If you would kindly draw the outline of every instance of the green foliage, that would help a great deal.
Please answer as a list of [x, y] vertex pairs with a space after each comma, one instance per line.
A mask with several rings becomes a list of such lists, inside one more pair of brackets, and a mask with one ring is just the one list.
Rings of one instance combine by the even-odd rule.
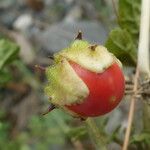
[[72, 140], [70, 139], [77, 140], [85, 138], [87, 139], [87, 133], [85, 125], [81, 125], [73, 127], [73, 125], [69, 124], [72, 120], [72, 117], [64, 112], [60, 110], [56, 110], [45, 116], [32, 116], [27, 126], [28, 130], [21, 133], [15, 138], [13, 139], [10, 138], [9, 134], [11, 126], [4, 118], [5, 118], [5, 114], [1, 111], [0, 112], [0, 149], [7, 150], [11, 149], [12, 150], [30, 150], [34, 149], [39, 150], [45, 150], [52, 149], [50, 150], [57, 149], [66, 150], [65, 146], [72, 142]]
[[8, 149], [15, 150], [20, 150], [20, 140], [12, 140], [9, 135], [10, 130], [10, 126], [9, 122], [8, 122], [4, 120], [5, 114], [4, 112], [0, 111], [0, 150], [10, 150]]
[[36, 139], [37, 140], [33, 141], [33, 146], [37, 149], [41, 148], [41, 150], [44, 149], [49, 149], [47, 148], [53, 145], [64, 145], [65, 141], [65, 137], [60, 127], [56, 122], [53, 117], [49, 117], [49, 116], [45, 118], [41, 117], [39, 117], [35, 116], [34, 118], [33, 116], [30, 122], [29, 127], [30, 132], [28, 136], [28, 138]]
[[131, 143], [140, 142], [145, 141], [143, 142], [149, 143], [150, 141], [150, 134], [146, 133], [142, 133], [140, 134], [135, 134], [132, 138]]
[[136, 63], [136, 49], [135, 44], [134, 44], [130, 35], [127, 31], [119, 28], [115, 28], [117, 29], [112, 30], [110, 33], [109, 37], [106, 42], [105, 45], [109, 51], [113, 53], [114, 55], [120, 59], [120, 61], [126, 65], [135, 65]]
[[[53, 150], [56, 145], [58, 146], [56, 147], [61, 147], [62, 150], [65, 149], [63, 150], [67, 149], [65, 147], [66, 143], [67, 145], [69, 144], [68, 141], [72, 142], [71, 139], [73, 139], [75, 140], [84, 138], [87, 134], [85, 126], [83, 125], [75, 127], [74, 128], [71, 124], [67, 124], [72, 121], [72, 117], [69, 115], [60, 110], [55, 110], [57, 111], [53, 111], [49, 114], [45, 116], [33, 116], [29, 122], [28, 127], [28, 131], [30, 132], [25, 132], [19, 137], [24, 140], [22, 142], [21, 148], [28, 148], [27, 150], [35, 149], [38, 150], [45, 150], [49, 149]], [[31, 145], [28, 144], [30, 143]], [[32, 144], [32, 148], [31, 146]]]
[[69, 134], [68, 132], [69, 137], [71, 137], [75, 140], [79, 139], [84, 138], [87, 133], [87, 131], [85, 127], [86, 126], [81, 126], [73, 128], [69, 131]]
[[[4, 122], [0, 121], [0, 141], [2, 141], [6, 139], [8, 135], [7, 128], [8, 130], [8, 124], [6, 123], [2, 123]], [[0, 145], [1, 145], [1, 144], [0, 143]]]
[[133, 135], [131, 141], [130, 139], [130, 144], [136, 144], [138, 147], [138, 149], [143, 150], [147, 149], [148, 150], [150, 147], [150, 134], [148, 133], [140, 133], [142, 134], [137, 134]]
[[119, 0], [118, 16], [118, 20], [120, 28], [117, 28], [113, 30], [110, 33], [106, 42], [106, 46], [108, 49], [109, 50], [121, 60], [124, 65], [134, 66], [136, 64], [136, 60], [137, 56], [136, 53], [139, 34], [140, 13], [141, 0], [135, 0], [137, 1], [131, 0]]
[[31, 72], [33, 71], [29, 70], [29, 68], [19, 59], [16, 60], [11, 64], [15, 66], [20, 74], [21, 77], [24, 83], [26, 83], [32, 87], [32, 88], [38, 90], [36, 89], [42, 88], [41, 83], [39, 83], [39, 82], [35, 77], [35, 75]]
[[11, 78], [11, 74], [7, 68], [8, 63], [9, 64], [17, 58], [19, 50], [19, 47], [14, 43], [8, 40], [4, 39], [0, 39], [0, 85], [2, 85], [8, 82]]
[[0, 70], [0, 85], [6, 83], [12, 79], [12, 75], [11, 77], [9, 70], [6, 68], [7, 69]]
[[5, 39], [1, 39], [0, 42], [0, 70], [6, 65], [10, 63], [14, 60], [15, 60], [19, 51], [19, 47], [14, 43]]
[[126, 29], [129, 33], [131, 36], [133, 40], [133, 42], [137, 43], [138, 39], [139, 29], [140, 20], [141, 4], [141, 0], [119, 0], [119, 19], [118, 17], [119, 24], [122, 29]]

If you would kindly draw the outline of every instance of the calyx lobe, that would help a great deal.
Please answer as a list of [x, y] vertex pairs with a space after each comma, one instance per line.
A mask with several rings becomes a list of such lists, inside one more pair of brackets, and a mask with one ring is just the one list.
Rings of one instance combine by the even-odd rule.
[[49, 96], [51, 97], [51, 101], [53, 104], [60, 105], [68, 105], [80, 103], [89, 95], [89, 90], [85, 83], [81, 80], [70, 65], [68, 61], [66, 59], [62, 59], [60, 62], [51, 67], [48, 67], [46, 70], [46, 75], [48, 80], [48, 84], [45, 89], [45, 93]]
[[73, 61], [78, 64], [84, 68], [96, 73], [101, 73], [104, 71], [114, 63], [118, 63], [120, 67], [121, 65], [121, 64], [118, 59], [103, 46], [99, 45], [90, 45], [87, 41], [79, 40], [75, 40], [69, 47], [61, 51], [55, 55], [55, 59], [59, 61], [60, 58], [67, 58], [65, 59]]

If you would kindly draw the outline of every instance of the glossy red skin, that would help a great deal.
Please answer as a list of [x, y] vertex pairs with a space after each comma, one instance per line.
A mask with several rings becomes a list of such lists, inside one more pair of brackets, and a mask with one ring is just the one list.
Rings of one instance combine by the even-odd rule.
[[79, 115], [85, 117], [94, 117], [98, 116], [103, 115], [111, 111], [118, 105], [122, 98], [124, 94], [125, 84], [124, 76], [122, 71], [118, 65], [119, 64], [115, 63], [104, 71], [103, 73], [95, 73], [83, 68], [79, 65], [73, 62], [70, 62], [71, 65], [80, 78], [82, 79], [89, 89], [89, 94], [87, 98], [85, 99], [83, 103], [79, 104], [72, 105], [70, 106], [65, 106], [69, 109]]

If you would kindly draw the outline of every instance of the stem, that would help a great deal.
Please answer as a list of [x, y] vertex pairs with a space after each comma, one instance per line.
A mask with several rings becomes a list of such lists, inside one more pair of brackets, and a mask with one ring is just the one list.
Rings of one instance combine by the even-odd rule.
[[[148, 81], [150, 78], [150, 71], [149, 52], [149, 44], [150, 22], [150, 0], [143, 0], [142, 3], [141, 21], [140, 32], [139, 41], [138, 58], [138, 62], [139, 68], [141, 73], [143, 73], [148, 76]], [[150, 118], [150, 113], [149, 115], [150, 110], [150, 106], [145, 102], [144, 101], [143, 110], [143, 118], [144, 130], [147, 132], [149, 129], [149, 122], [148, 122]], [[150, 97], [145, 97], [146, 100], [150, 99], [148, 98]]]
[[140, 30], [139, 40], [138, 55], [138, 64], [140, 72], [142, 72], [148, 75], [149, 78], [150, 76], [149, 59], [149, 35], [150, 31], [149, 33], [150, 19], [150, 0], [142, 0], [141, 13]]
[[127, 150], [130, 136], [132, 123], [133, 121], [135, 107], [136, 97], [138, 85], [139, 71], [138, 67], [137, 65], [136, 71], [134, 83], [134, 87], [133, 88], [134, 94], [132, 96], [129, 110], [128, 121], [128, 125], [126, 130], [125, 137], [122, 150]]
[[150, 77], [149, 59], [149, 34], [150, 10], [150, 0], [142, 0], [141, 12], [140, 29], [139, 41], [138, 52], [138, 64], [136, 70], [134, 85], [134, 93], [131, 100], [129, 113], [128, 120], [128, 126], [126, 130], [125, 137], [124, 141], [123, 148], [122, 150], [127, 150], [128, 146], [131, 129], [132, 124], [133, 120], [134, 113], [135, 107], [135, 103], [137, 91], [138, 81], [139, 76], [139, 72], [142, 72], [146, 74]]
[[150, 134], [150, 106], [146, 103], [148, 102], [144, 102], [144, 106], [143, 115], [144, 129], [145, 132], [149, 132]]
[[103, 136], [101, 135], [99, 130], [97, 126], [92, 118], [88, 118], [86, 121], [86, 123], [92, 136], [94, 142], [95, 142], [97, 150], [98, 149], [103, 150], [107, 150], [106, 145], [106, 141], [105, 141]]

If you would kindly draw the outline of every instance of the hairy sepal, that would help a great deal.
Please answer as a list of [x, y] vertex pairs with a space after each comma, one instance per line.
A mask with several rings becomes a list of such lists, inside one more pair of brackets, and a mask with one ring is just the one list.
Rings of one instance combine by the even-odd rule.
[[89, 94], [89, 90], [85, 83], [80, 79], [71, 66], [68, 61], [64, 58], [62, 58], [61, 61], [58, 62], [52, 66], [47, 68], [46, 71], [46, 75], [48, 80], [48, 84], [45, 88], [45, 92], [47, 96], [51, 97], [51, 103], [52, 103], [58, 106], [62, 106], [75, 104], [82, 103], [84, 100]]
[[103, 72], [115, 62], [119, 64], [120, 67], [121, 65], [121, 64], [119, 60], [111, 53], [104, 47], [100, 45], [98, 45], [94, 46], [94, 50], [88, 42], [81, 40], [75, 40], [69, 47], [61, 51], [55, 55], [55, 60], [58, 61], [59, 61], [60, 58], [67, 58], [65, 59], [73, 61], [78, 64], [84, 68], [93, 72], [100, 73], [102, 73]]

